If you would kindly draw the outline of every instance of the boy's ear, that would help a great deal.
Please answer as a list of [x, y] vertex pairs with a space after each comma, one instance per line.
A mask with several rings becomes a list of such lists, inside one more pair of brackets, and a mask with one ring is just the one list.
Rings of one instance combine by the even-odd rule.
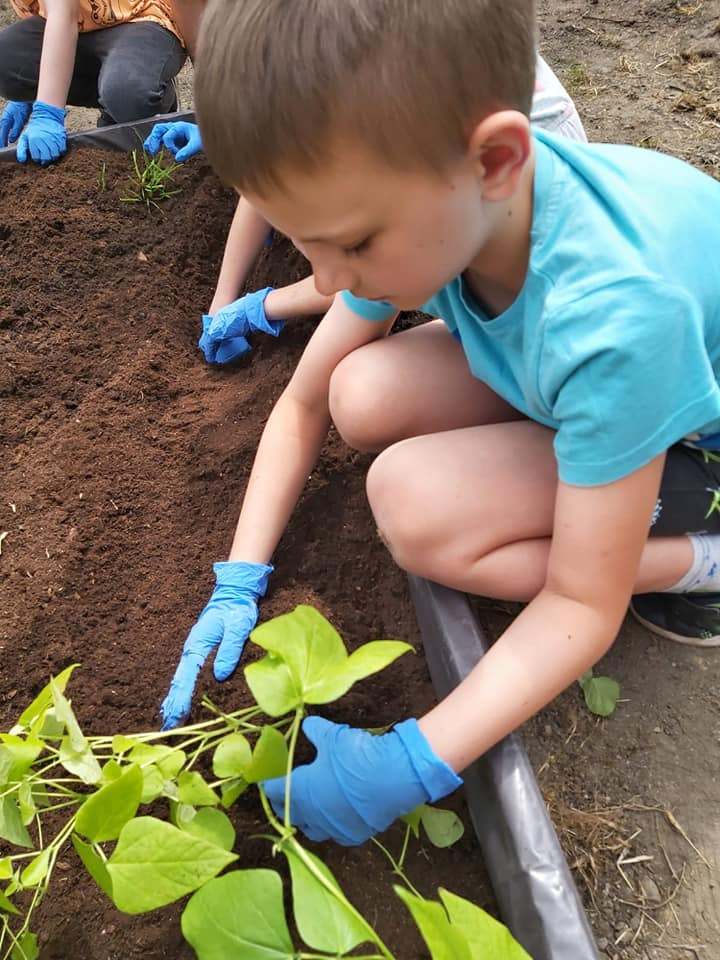
[[531, 134], [529, 119], [519, 111], [507, 110], [490, 114], [473, 129], [468, 144], [468, 155], [482, 184], [482, 191], [485, 199], [491, 201], [508, 200], [514, 193], [531, 152]]

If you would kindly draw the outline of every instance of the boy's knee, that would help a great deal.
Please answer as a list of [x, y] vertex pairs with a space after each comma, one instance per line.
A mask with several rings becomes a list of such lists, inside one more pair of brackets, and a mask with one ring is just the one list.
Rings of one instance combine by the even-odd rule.
[[413, 466], [410, 454], [413, 440], [406, 440], [389, 447], [375, 459], [368, 472], [366, 480], [366, 492], [380, 536], [398, 565], [409, 572], [420, 572], [420, 559], [432, 534], [425, 520], [428, 516], [428, 498], [421, 476]]
[[361, 452], [373, 452], [381, 448], [382, 424], [389, 411], [383, 409], [383, 395], [373, 371], [372, 359], [365, 354], [363, 347], [344, 357], [335, 369], [330, 379], [329, 392], [329, 409], [334, 425], [348, 446]]

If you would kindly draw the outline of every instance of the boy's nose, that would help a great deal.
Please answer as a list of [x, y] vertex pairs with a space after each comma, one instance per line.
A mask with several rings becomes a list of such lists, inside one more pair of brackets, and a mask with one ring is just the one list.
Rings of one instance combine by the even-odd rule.
[[355, 282], [354, 273], [339, 265], [313, 263], [315, 287], [320, 294], [326, 296], [332, 296], [339, 291], [352, 288]]

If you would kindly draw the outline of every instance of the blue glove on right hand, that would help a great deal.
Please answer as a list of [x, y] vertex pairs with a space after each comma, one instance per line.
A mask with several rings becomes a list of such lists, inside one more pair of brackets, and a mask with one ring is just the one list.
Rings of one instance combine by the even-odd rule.
[[261, 332], [277, 337], [283, 328], [285, 322], [268, 320], [264, 307], [265, 300], [273, 288], [268, 287], [247, 294], [222, 308], [212, 315], [203, 315], [203, 332], [198, 343], [208, 363], [223, 364], [235, 359], [252, 349], [246, 337], [253, 332]]
[[3, 148], [17, 141], [30, 115], [33, 105], [29, 102], [8, 102], [0, 117], [0, 147]]
[[177, 162], [181, 163], [189, 159], [202, 151], [203, 147], [199, 125], [185, 121], [171, 122], [157, 123], [143, 144], [144, 150], [151, 155], [155, 155], [161, 147], [165, 147], [172, 155]]
[[[312, 841], [332, 839], [343, 845], [359, 845], [377, 833], [385, 830], [399, 817], [409, 813], [422, 804], [439, 800], [462, 784], [461, 778], [435, 753], [414, 719], [397, 724], [390, 732], [377, 736], [363, 730], [332, 722], [317, 716], [311, 716], [303, 721], [303, 731], [318, 751], [312, 763], [295, 768], [292, 772], [290, 818]], [[263, 786], [278, 818], [283, 819], [286, 777], [263, 782]]]
[[232, 674], [238, 663], [248, 636], [255, 626], [258, 618], [257, 600], [265, 594], [270, 576], [274, 568], [269, 565], [240, 562], [215, 563], [216, 586], [209, 601], [188, 636], [168, 693], [161, 707], [164, 731], [179, 725], [189, 713], [195, 684], [200, 670], [213, 648], [219, 648], [214, 663], [214, 675], [217, 680], [224, 681]]
[[19, 139], [16, 154], [18, 162], [25, 163], [30, 156], [33, 161], [44, 166], [56, 160], [67, 151], [67, 137], [65, 127], [65, 109], [36, 100], [33, 105], [29, 121]]

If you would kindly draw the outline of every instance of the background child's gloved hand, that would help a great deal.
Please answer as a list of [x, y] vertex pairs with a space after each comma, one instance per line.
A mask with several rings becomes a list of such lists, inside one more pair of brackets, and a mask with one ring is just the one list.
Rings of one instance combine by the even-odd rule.
[[268, 287], [263, 289], [247, 294], [210, 315], [203, 315], [203, 332], [198, 343], [208, 363], [225, 364], [252, 349], [246, 337], [253, 332], [262, 332], [277, 337], [284, 326], [284, 321], [272, 321], [267, 318], [264, 306], [266, 298], [273, 288]]
[[29, 121], [18, 141], [16, 154], [18, 162], [25, 163], [30, 158], [35, 162], [44, 166], [56, 160], [67, 151], [67, 136], [65, 128], [65, 109], [36, 100], [32, 107]]
[[8, 102], [0, 116], [0, 147], [5, 147], [17, 141], [33, 108], [31, 102]]
[[203, 147], [199, 125], [185, 121], [156, 123], [143, 145], [144, 150], [151, 155], [155, 155], [161, 147], [165, 147], [172, 155], [176, 161], [181, 163], [189, 159], [202, 151]]
[[[435, 755], [415, 720], [403, 721], [386, 734], [378, 736], [314, 716], [303, 721], [303, 731], [318, 751], [313, 763], [296, 768], [292, 774], [291, 799], [291, 821], [311, 839], [317, 841], [332, 839], [343, 845], [358, 845], [388, 828], [399, 816], [409, 813], [422, 803], [434, 802], [457, 788], [463, 782], [446, 763]], [[284, 812], [285, 776], [265, 782], [263, 786], [277, 815], [282, 818]]]
[[248, 637], [256, 624], [258, 616], [257, 600], [265, 594], [270, 576], [274, 568], [268, 565], [240, 562], [222, 562], [214, 564], [216, 586], [209, 601], [190, 631], [168, 693], [161, 707], [164, 730], [171, 729], [179, 725], [190, 711], [193, 692], [199, 671], [213, 648], [218, 648], [213, 670], [216, 680], [225, 681], [236, 668]]

